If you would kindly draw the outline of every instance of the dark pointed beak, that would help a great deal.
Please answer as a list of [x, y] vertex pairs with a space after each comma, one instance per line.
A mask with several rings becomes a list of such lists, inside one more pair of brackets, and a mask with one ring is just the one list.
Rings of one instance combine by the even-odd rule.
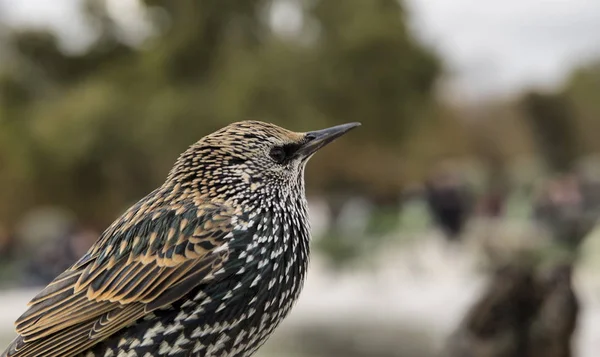
[[298, 155], [305, 157], [309, 157], [321, 148], [343, 135], [352, 129], [361, 125], [361, 123], [356, 122], [352, 123], [344, 124], [329, 128], [306, 133], [304, 142], [297, 152]]

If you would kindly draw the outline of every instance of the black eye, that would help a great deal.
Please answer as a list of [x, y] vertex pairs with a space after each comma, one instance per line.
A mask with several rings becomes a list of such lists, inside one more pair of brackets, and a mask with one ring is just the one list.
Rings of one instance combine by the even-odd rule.
[[286, 152], [284, 148], [280, 146], [276, 146], [271, 149], [270, 154], [271, 158], [277, 163], [281, 164], [285, 161], [287, 156]]
[[305, 139], [307, 142], [310, 141], [314, 140], [316, 137], [316, 135], [311, 133], [307, 133], [309, 134], [306, 134]]

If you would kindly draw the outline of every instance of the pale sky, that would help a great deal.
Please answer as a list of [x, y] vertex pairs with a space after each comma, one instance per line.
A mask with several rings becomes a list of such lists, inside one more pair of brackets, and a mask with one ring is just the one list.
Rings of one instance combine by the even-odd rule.
[[500, 1], [472, 0], [408, 0], [413, 12], [414, 27], [427, 42], [433, 44], [444, 57], [456, 76], [453, 85], [470, 95], [509, 94], [529, 86], [553, 86], [560, 83], [574, 67], [600, 56], [600, 0], [504, 0]]
[[81, 18], [78, 13], [77, 5], [80, 1], [76, 0], [0, 0], [0, 16], [2, 20], [10, 25], [32, 25], [52, 28], [69, 44], [67, 47], [79, 48], [81, 44], [88, 42], [91, 36], [90, 31], [85, 31]]
[[[560, 83], [573, 68], [600, 55], [600, 0], [595, 0], [406, 0], [412, 13], [413, 26], [420, 38], [433, 46], [444, 58], [452, 74], [449, 86], [453, 91], [472, 99], [493, 95], [509, 95], [529, 86], [552, 86]], [[0, 15], [10, 23], [46, 25], [56, 29], [63, 39], [67, 48], [76, 48], [89, 41], [91, 34], [83, 26], [75, 11], [78, 0], [0, 0]], [[128, 15], [135, 6], [136, 0], [111, 0], [112, 8], [123, 16], [125, 22], [134, 17]]]

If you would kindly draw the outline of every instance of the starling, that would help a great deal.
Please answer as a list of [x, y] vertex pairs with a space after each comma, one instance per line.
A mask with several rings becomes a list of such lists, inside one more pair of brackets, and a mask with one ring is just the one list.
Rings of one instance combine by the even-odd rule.
[[200, 356], [239, 357], [252, 355], [266, 340], [290, 310], [300, 293], [306, 273], [309, 256], [309, 226], [304, 188], [304, 170], [307, 162], [317, 150], [360, 124], [352, 123], [306, 133], [296, 133], [271, 124], [255, 121], [245, 121], [232, 124], [201, 139], [180, 156], [163, 184], [130, 208], [107, 229], [85, 255], [53, 281], [29, 303], [29, 309], [15, 322], [18, 335], [1, 357], [109, 357]]

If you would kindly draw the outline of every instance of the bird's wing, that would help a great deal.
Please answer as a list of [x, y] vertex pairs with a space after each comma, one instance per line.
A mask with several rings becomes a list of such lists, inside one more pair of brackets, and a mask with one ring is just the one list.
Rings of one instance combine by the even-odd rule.
[[17, 338], [6, 353], [8, 357], [72, 356], [88, 348], [153, 310], [169, 304], [185, 295], [195, 287], [222, 278], [222, 265], [228, 258], [227, 234], [232, 234], [237, 219], [229, 209], [218, 204], [166, 206], [149, 210], [141, 203], [133, 207], [109, 228], [85, 256], [51, 283], [29, 303], [29, 308], [16, 322]]

